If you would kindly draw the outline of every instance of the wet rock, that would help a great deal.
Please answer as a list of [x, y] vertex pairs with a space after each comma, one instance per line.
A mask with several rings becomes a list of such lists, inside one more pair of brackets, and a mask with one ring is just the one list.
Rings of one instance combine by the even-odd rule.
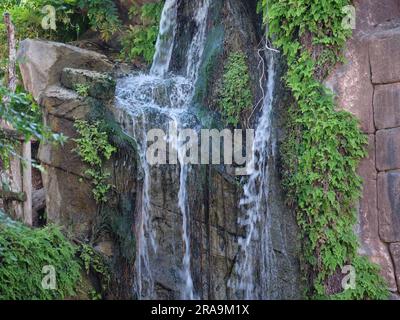
[[112, 257], [114, 254], [114, 243], [111, 241], [102, 241], [95, 246], [94, 249], [103, 255], [107, 257]]

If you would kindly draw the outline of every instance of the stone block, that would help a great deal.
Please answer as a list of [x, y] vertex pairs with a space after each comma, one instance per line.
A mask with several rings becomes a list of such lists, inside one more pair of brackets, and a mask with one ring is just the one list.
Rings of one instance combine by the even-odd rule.
[[378, 174], [378, 198], [379, 220], [379, 232], [382, 240], [388, 243], [400, 242], [400, 171], [395, 171], [391, 172]]
[[374, 100], [374, 107], [375, 125], [377, 130], [398, 127], [400, 127], [400, 84], [390, 84], [388, 85], [378, 85], [375, 87]]
[[392, 128], [394, 129], [383, 130], [379, 130], [376, 135], [376, 164], [378, 171], [384, 171], [400, 169], [400, 128]]
[[395, 267], [395, 272], [397, 283], [399, 293], [400, 291], [400, 243], [393, 243], [391, 244], [390, 245], [390, 250]]
[[375, 84], [387, 84], [389, 83], [400, 82], [400, 28], [396, 28], [382, 33], [371, 38], [369, 49], [372, 77], [372, 82]]

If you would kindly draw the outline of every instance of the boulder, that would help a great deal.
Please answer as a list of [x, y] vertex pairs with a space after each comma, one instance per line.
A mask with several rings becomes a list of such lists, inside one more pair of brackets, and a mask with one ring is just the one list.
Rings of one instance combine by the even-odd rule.
[[86, 95], [88, 95], [97, 99], [105, 100], [109, 100], [114, 98], [115, 92], [115, 81], [109, 75], [102, 73], [82, 69], [64, 68], [61, 74], [61, 82], [63, 86], [69, 89], [76, 91], [78, 90], [78, 86], [84, 87], [86, 91]]
[[21, 42], [19, 48], [17, 55], [25, 89], [30, 92], [38, 103], [41, 103], [41, 97], [43, 93], [49, 86], [60, 84], [60, 76], [62, 71], [65, 67], [86, 69], [89, 70], [95, 70], [101, 72], [108, 72], [112, 70], [113, 66], [104, 55], [94, 52], [82, 49], [69, 45], [48, 41], [34, 40], [28, 39]]

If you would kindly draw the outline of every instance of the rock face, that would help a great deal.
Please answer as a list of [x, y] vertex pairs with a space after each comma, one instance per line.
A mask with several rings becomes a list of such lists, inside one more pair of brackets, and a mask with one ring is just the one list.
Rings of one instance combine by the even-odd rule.
[[[120, 147], [117, 153], [107, 166], [112, 173], [112, 180], [115, 190], [111, 201], [100, 208], [93, 199], [91, 185], [84, 173], [87, 168], [75, 153], [77, 132], [74, 127], [74, 121], [88, 118], [94, 112], [110, 111], [127, 132], [132, 123], [125, 122], [111, 101], [114, 85], [108, 74], [113, 66], [102, 55], [66, 45], [44, 41], [26, 40], [21, 43], [19, 54], [25, 87], [29, 90], [44, 109], [46, 123], [56, 132], [65, 134], [71, 138], [64, 146], [40, 145], [39, 158], [46, 170], [43, 176], [46, 193], [48, 220], [66, 226], [73, 235], [81, 240], [91, 242], [95, 248], [113, 261], [116, 275], [111, 298], [133, 298], [135, 246], [135, 224], [140, 206], [143, 176], [136, 164], [137, 155], [133, 149]], [[239, 203], [242, 193], [241, 186], [226, 171], [216, 166], [202, 166], [189, 173], [188, 197], [190, 210], [191, 262], [194, 285], [198, 296], [203, 299], [240, 299], [242, 294], [229, 285], [238, 253], [238, 239], [245, 232], [238, 227], [238, 218], [242, 214]], [[181, 275], [184, 246], [182, 239], [182, 217], [177, 201], [179, 189], [179, 168], [171, 166], [167, 167], [151, 167], [151, 209], [159, 247], [156, 255], [151, 257], [158, 299], [179, 299], [181, 295]], [[225, 2], [214, 0], [208, 30], [211, 34], [207, 42], [207, 48], [202, 66], [204, 83], [213, 83], [216, 77], [207, 74], [209, 63], [217, 54], [221, 54], [218, 61], [223, 61], [224, 55], [218, 46], [226, 42], [226, 51], [244, 50], [249, 56], [249, 63], [254, 69], [251, 73], [255, 101], [260, 97], [257, 50], [257, 46], [260, 36], [252, 14], [256, 1], [248, 1], [230, 0]], [[284, 205], [280, 183], [275, 164], [271, 169], [271, 190], [273, 226], [270, 231], [279, 271], [274, 287], [277, 291], [276, 296], [283, 299], [293, 299], [301, 297], [301, 292], [297, 234], [294, 216]], [[193, 19], [193, 1], [179, 1], [179, 9], [182, 13], [177, 43], [182, 46], [175, 48], [174, 69], [177, 73], [185, 67], [179, 64], [179, 56], [185, 54], [185, 43], [190, 38], [192, 30], [183, 27], [193, 25], [184, 19]], [[88, 97], [82, 97], [76, 91], [76, 84], [84, 86]], [[204, 103], [212, 102], [207, 97], [207, 90], [198, 95]], [[152, 92], [160, 99], [165, 99], [165, 92]], [[244, 29], [251, 37], [236, 33], [236, 29]], [[215, 68], [213, 73], [218, 74], [221, 69]], [[114, 137], [117, 144], [120, 137]], [[210, 85], [212, 96], [214, 88]]]
[[374, 263], [379, 264], [392, 292], [400, 292], [400, 286], [398, 280], [399, 266], [398, 246], [400, 230], [400, 213], [399, 196], [400, 180], [399, 176], [400, 162], [400, 59], [399, 55], [400, 33], [400, 3], [396, 0], [372, 1], [354, 1], [357, 18], [357, 27], [347, 45], [346, 56], [348, 63], [337, 68], [327, 80], [327, 85], [332, 88], [337, 95], [337, 100], [340, 107], [345, 109], [352, 113], [360, 120], [361, 128], [369, 136], [369, 156], [360, 164], [359, 173], [364, 180], [363, 189], [363, 194], [359, 207], [360, 219], [359, 228], [362, 245], [361, 253], [368, 255]]
[[[45, 41], [31, 40], [25, 40], [20, 43], [17, 59], [20, 63], [20, 68], [23, 78], [25, 87], [33, 96], [36, 101], [41, 102], [40, 97], [47, 87], [58, 84], [60, 80], [61, 71], [67, 66], [70, 68], [80, 68], [90, 70], [95, 70], [101, 72], [106, 72], [112, 70], [112, 64], [108, 62], [105, 56], [97, 53], [64, 44]], [[28, 56], [29, 60], [25, 60]]]

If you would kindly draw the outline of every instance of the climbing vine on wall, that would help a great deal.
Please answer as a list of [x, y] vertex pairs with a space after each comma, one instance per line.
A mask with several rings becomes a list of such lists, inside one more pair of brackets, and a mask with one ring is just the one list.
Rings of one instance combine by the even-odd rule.
[[104, 169], [104, 162], [110, 159], [112, 155], [117, 149], [109, 143], [109, 138], [107, 132], [101, 128], [101, 122], [90, 123], [87, 121], [79, 120], [75, 122], [75, 127], [80, 136], [79, 138], [75, 139], [77, 146], [75, 150], [86, 164], [90, 167], [84, 172], [91, 180], [93, 187], [93, 196], [98, 203], [106, 202], [108, 199], [107, 195], [113, 186], [108, 181], [111, 174]]
[[[288, 197], [296, 207], [298, 224], [302, 234], [304, 245], [304, 270], [313, 291], [309, 293], [313, 298], [346, 299], [376, 299], [387, 298], [388, 294], [387, 286], [379, 274], [379, 268], [357, 253], [359, 245], [354, 229], [357, 219], [355, 204], [360, 195], [361, 180], [356, 171], [360, 160], [366, 155], [365, 147], [367, 140], [360, 130], [357, 120], [350, 114], [344, 111], [336, 111], [332, 92], [323, 86], [322, 81], [337, 62], [341, 61], [341, 52], [351, 31], [341, 24], [345, 16], [343, 8], [351, 3], [347, 0], [260, 0], [259, 9], [263, 10], [265, 19], [275, 46], [281, 50], [287, 62], [288, 69], [285, 77], [286, 85], [290, 89], [294, 102], [289, 109], [289, 116], [287, 122], [288, 135], [283, 147], [285, 185], [288, 191]], [[342, 269], [347, 264], [355, 268], [356, 276], [356, 286], [347, 290], [341, 288]]]

